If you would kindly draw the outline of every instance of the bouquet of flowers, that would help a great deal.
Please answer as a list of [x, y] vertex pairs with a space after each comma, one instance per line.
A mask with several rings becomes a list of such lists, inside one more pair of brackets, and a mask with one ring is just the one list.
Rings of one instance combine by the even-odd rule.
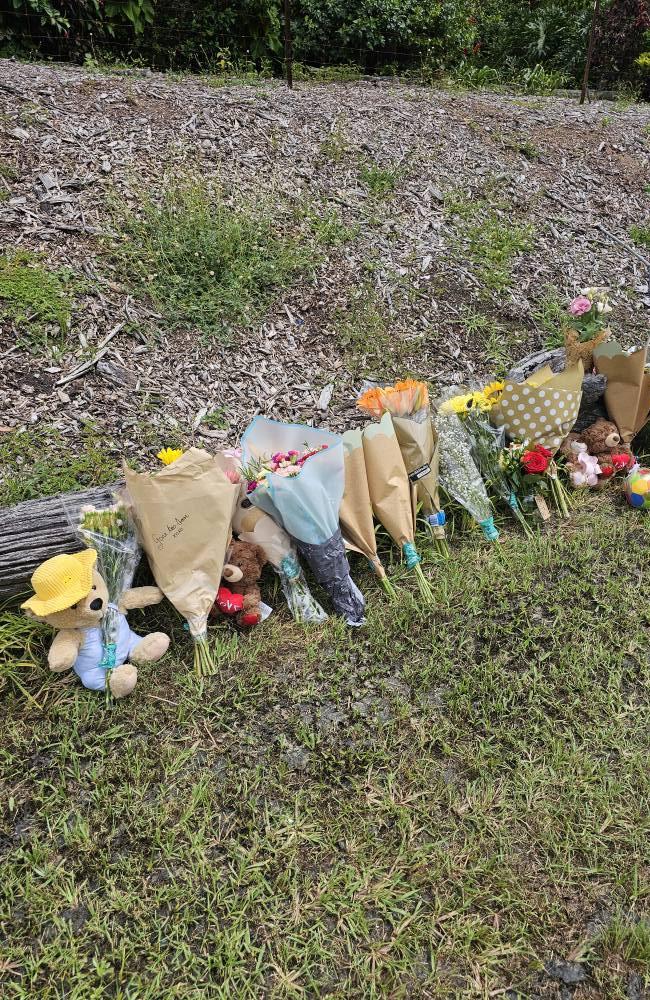
[[356, 428], [343, 433], [343, 442], [345, 457], [345, 490], [339, 513], [339, 518], [346, 547], [365, 556], [385, 592], [391, 600], [397, 594], [389, 579], [378, 555], [369, 488], [364, 456], [362, 432]]
[[295, 541], [299, 552], [305, 557], [317, 580], [327, 591], [337, 612], [351, 625], [358, 626], [364, 623], [364, 599], [351, 578], [339, 524], [339, 509], [343, 495], [345, 478], [342, 439], [334, 434], [303, 425], [288, 425], [257, 416], [244, 433], [242, 440], [242, 472], [247, 481], [248, 498], [282, 526]]
[[455, 396], [447, 400], [443, 405], [454, 410], [458, 415], [469, 432], [472, 440], [472, 455], [487, 487], [506, 503], [512, 514], [519, 523], [527, 536], [531, 537], [533, 533], [520, 505], [516, 494], [501, 463], [501, 453], [505, 445], [505, 434], [502, 428], [495, 428], [489, 421], [487, 414], [499, 400], [505, 383], [496, 381], [480, 390]]
[[610, 334], [608, 316], [612, 310], [606, 288], [598, 287], [591, 287], [583, 290], [571, 300], [567, 309], [568, 317], [565, 330], [566, 361], [567, 367], [574, 365], [578, 360], [582, 360], [586, 371], [591, 371], [593, 364], [593, 349], [608, 338]]
[[101, 623], [102, 633], [103, 655], [99, 666], [106, 670], [106, 693], [110, 691], [109, 680], [111, 671], [116, 667], [116, 653], [120, 629], [120, 617], [118, 602], [122, 594], [131, 587], [133, 579], [141, 554], [134, 525], [127, 509], [120, 499], [114, 505], [105, 509], [97, 509], [92, 506], [85, 506], [81, 508], [79, 521], [76, 526], [76, 531], [87, 546], [97, 551], [97, 568], [106, 583], [109, 602]]
[[241, 540], [256, 544], [263, 550], [268, 562], [279, 576], [282, 589], [293, 617], [297, 622], [308, 623], [319, 623], [329, 617], [311, 593], [298, 560], [296, 548], [287, 532], [262, 510], [254, 505], [244, 491], [236, 505], [233, 517], [233, 529]]
[[362, 437], [364, 458], [370, 499], [375, 517], [380, 521], [404, 557], [407, 568], [414, 571], [423, 602], [429, 605], [433, 604], [433, 593], [429, 583], [422, 570], [420, 557], [416, 549], [414, 539], [416, 513], [414, 490], [408, 477], [390, 414], [386, 412], [379, 422], [370, 424], [364, 428]]
[[543, 445], [537, 444], [531, 445], [513, 442], [502, 454], [502, 465], [523, 503], [533, 509], [536, 494], [551, 495], [562, 517], [569, 517], [568, 495], [559, 478], [557, 466], [553, 459], [553, 453]]
[[436, 547], [441, 554], [447, 554], [444, 529], [445, 515], [441, 508], [438, 483], [439, 455], [438, 437], [431, 419], [428, 390], [425, 382], [409, 379], [398, 381], [393, 385], [373, 387], [362, 394], [357, 401], [358, 408], [378, 420], [386, 413], [390, 413], [395, 431], [409, 479], [416, 486], [417, 498]]
[[224, 471], [215, 457], [200, 449], [192, 448], [183, 454], [164, 454], [169, 461], [161, 471], [140, 474], [125, 466], [124, 472], [139, 534], [157, 584], [170, 601], [185, 618], [194, 643], [194, 665], [199, 674], [212, 673], [215, 666], [207, 635], [207, 620], [220, 584], [226, 551], [230, 541], [233, 510], [240, 489]]
[[467, 510], [480, 526], [486, 539], [490, 541], [498, 541], [499, 534], [494, 522], [492, 507], [483, 480], [472, 455], [472, 438], [460, 418], [458, 412], [458, 399], [463, 397], [454, 397], [451, 390], [436, 402], [437, 410], [435, 422], [440, 442], [440, 482], [444, 489]]

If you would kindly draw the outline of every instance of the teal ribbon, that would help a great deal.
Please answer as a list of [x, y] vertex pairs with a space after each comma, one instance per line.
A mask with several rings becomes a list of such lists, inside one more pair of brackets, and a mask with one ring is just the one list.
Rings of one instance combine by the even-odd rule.
[[280, 571], [289, 579], [294, 579], [298, 577], [300, 572], [299, 564], [293, 555], [288, 555], [282, 558], [280, 566]]
[[485, 538], [489, 541], [493, 542], [499, 540], [499, 533], [494, 523], [493, 515], [492, 515], [479, 523]]
[[412, 569], [421, 562], [420, 557], [417, 552], [414, 543], [410, 542], [405, 542], [403, 545], [403, 553], [406, 563], [407, 569]]
[[102, 659], [99, 665], [100, 668], [107, 670], [113, 670], [116, 666], [116, 643], [107, 643], [102, 645], [103, 653]]
[[519, 504], [515, 493], [511, 492], [507, 499], [508, 503], [512, 509], [517, 510], [519, 509]]

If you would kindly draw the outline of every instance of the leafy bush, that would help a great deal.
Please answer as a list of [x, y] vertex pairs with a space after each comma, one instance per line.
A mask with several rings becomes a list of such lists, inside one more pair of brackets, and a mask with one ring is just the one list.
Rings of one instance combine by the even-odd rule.
[[121, 233], [112, 246], [113, 256], [126, 281], [136, 283], [136, 293], [149, 297], [170, 324], [198, 329], [209, 334], [227, 334], [234, 325], [251, 323], [288, 279], [313, 258], [301, 244], [283, 235], [269, 217], [250, 208], [230, 208], [206, 188], [197, 185], [167, 188], [160, 203], [146, 197], [138, 211], [126, 211], [116, 220]]

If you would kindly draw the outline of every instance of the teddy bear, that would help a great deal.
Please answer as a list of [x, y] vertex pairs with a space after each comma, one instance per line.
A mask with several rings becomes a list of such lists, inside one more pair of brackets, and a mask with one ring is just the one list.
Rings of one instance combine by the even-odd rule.
[[158, 587], [150, 586], [129, 589], [123, 593], [116, 608], [110, 605], [117, 612], [118, 634], [115, 664], [102, 662], [109, 658], [103, 642], [101, 623], [109, 607], [108, 589], [104, 580], [96, 568], [97, 552], [91, 548], [77, 553], [57, 555], [40, 564], [31, 578], [34, 595], [21, 605], [27, 615], [52, 626], [56, 632], [48, 653], [48, 663], [51, 670], [58, 673], [73, 669], [85, 687], [94, 690], [105, 690], [107, 669], [110, 669], [109, 688], [115, 698], [125, 697], [133, 691], [137, 682], [137, 664], [157, 661], [164, 655], [169, 645], [169, 637], [160, 631], [143, 637], [130, 630], [125, 614], [130, 610], [143, 608], [160, 603], [163, 596]]
[[215, 607], [224, 613], [236, 616], [237, 623], [241, 626], [250, 627], [258, 624], [261, 619], [261, 595], [258, 583], [267, 560], [265, 553], [259, 545], [244, 541], [233, 541], [228, 552], [228, 561], [223, 568], [222, 577], [225, 582], [219, 589]]
[[630, 449], [621, 442], [621, 438], [615, 423], [599, 418], [580, 433], [579, 438], [586, 446], [588, 453], [596, 458], [601, 468], [601, 474], [606, 478], [626, 470], [633, 464], [634, 460]]

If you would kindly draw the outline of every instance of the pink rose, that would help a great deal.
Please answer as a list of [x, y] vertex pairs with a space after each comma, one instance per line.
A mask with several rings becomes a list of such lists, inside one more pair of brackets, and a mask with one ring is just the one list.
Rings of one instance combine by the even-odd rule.
[[591, 301], [585, 295], [579, 295], [571, 301], [568, 307], [569, 314], [575, 317], [578, 317], [583, 315], [590, 311], [592, 307]]

